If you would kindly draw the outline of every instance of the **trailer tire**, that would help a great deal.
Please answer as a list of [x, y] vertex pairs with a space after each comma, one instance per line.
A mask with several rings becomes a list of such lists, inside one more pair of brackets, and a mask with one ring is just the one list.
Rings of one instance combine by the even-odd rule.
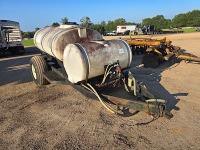
[[44, 73], [48, 71], [48, 67], [46, 62], [44, 58], [41, 56], [35, 56], [31, 58], [30, 63], [30, 68], [32, 76], [32, 77], [34, 81], [37, 85], [46, 85], [50, 83], [44, 78], [43, 72]]

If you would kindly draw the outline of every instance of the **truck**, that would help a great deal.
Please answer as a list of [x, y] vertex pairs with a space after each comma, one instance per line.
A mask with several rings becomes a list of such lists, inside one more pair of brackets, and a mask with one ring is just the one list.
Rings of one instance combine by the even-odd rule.
[[15, 55], [24, 54], [25, 51], [24, 48], [22, 41], [22, 37], [20, 27], [19, 22], [8, 20], [0, 20], [0, 56], [2, 56], [8, 51]]
[[155, 28], [154, 30], [154, 25], [149, 25], [147, 26], [143, 26], [142, 29], [143, 34], [146, 35], [154, 34]]
[[137, 26], [138, 25], [124, 25], [122, 26], [117, 26], [117, 34], [121, 34], [127, 30], [133, 31], [136, 30]]

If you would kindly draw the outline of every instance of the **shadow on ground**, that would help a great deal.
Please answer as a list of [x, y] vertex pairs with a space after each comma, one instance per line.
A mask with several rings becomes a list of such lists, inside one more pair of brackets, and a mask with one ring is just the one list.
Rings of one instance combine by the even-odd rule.
[[143, 55], [133, 55], [133, 58], [131, 71], [134, 75], [138, 81], [143, 82], [143, 83], [152, 94], [157, 98], [167, 100], [167, 110], [170, 111], [174, 109], [175, 110], [179, 110], [179, 109], [176, 105], [179, 101], [180, 100], [176, 98], [176, 96], [181, 95], [187, 96], [189, 94], [187, 93], [170, 93], [162, 86], [160, 82], [162, 77], [162, 72], [168, 69], [171, 69], [178, 66], [181, 60], [176, 60], [178, 59], [173, 58], [167, 61], [162, 63], [159, 67], [155, 68], [144, 68], [142, 65], [142, 59]]
[[[138, 81], [141, 81], [153, 95], [157, 98], [164, 99], [168, 101], [167, 106], [167, 110], [171, 112], [172, 109], [179, 110], [176, 106], [179, 100], [179, 99], [174, 98], [178, 95], [183, 95], [187, 96], [188, 93], [170, 93], [160, 84], [161, 78], [161, 74], [164, 70], [169, 69], [171, 69], [179, 64], [179, 60], [172, 59], [168, 61], [163, 63], [158, 67], [154, 69], [141, 67], [142, 57], [142, 55], [134, 55], [133, 58], [132, 64], [132, 68], [130, 69]], [[21, 56], [14, 56], [8, 55], [3, 58], [0, 59], [0, 86], [15, 82], [20, 83], [26, 83], [32, 81], [32, 79], [30, 71], [29, 62], [32, 56], [39, 54], [40, 52], [37, 48], [33, 47], [28, 47], [25, 54]]]
[[26, 47], [25, 50], [25, 54], [21, 55], [12, 55], [9, 53], [0, 58], [0, 86], [8, 84], [15, 82], [20, 83], [24, 83], [32, 81], [29, 66], [29, 62], [32, 56], [39, 54], [41, 52], [35, 47]]

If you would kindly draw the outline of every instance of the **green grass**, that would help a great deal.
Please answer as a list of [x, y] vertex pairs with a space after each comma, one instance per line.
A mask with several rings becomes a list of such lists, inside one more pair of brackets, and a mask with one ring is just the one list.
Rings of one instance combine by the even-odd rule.
[[172, 29], [162, 29], [162, 31], [169, 31], [173, 32], [180, 31], [184, 31], [182, 29], [174, 28]]
[[27, 40], [23, 40], [24, 47], [25, 46], [34, 46], [34, 42], [33, 39], [29, 39]]
[[192, 28], [183, 28], [181, 29], [185, 32], [196, 32], [196, 28], [194, 27]]
[[183, 31], [184, 33], [195, 32], [196, 32], [196, 28], [195, 27], [187, 28], [185, 27], [184, 29], [184, 27], [180, 29], [176, 28], [172, 29], [161, 29], [164, 31], [172, 31], [170, 32], [175, 31]]

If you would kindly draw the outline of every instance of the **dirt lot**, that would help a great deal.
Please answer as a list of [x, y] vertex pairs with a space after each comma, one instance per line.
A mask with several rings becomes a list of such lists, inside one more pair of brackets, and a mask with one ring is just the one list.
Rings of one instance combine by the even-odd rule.
[[[164, 118], [160, 118], [152, 122], [148, 123], [151, 119], [146, 113], [140, 112], [135, 115], [128, 117], [122, 117], [111, 114], [102, 106], [100, 102], [85, 97], [80, 93], [68, 85], [51, 85], [39, 87], [32, 82], [31, 75], [29, 71], [29, 60], [33, 55], [37, 55], [39, 52], [35, 47], [28, 47], [24, 56], [9, 56], [0, 59], [0, 149], [120, 149], [199, 149], [200, 145], [200, 68], [200, 64], [196, 63], [186, 63], [183, 61], [172, 60], [164, 63], [159, 67], [155, 69], [148, 69], [140, 67], [142, 55], [134, 55], [131, 69], [137, 79], [145, 84], [156, 97], [168, 100], [168, 108], [174, 116], [171, 120]], [[164, 35], [173, 40], [173, 44], [181, 47], [191, 53], [200, 56], [200, 33], [192, 33], [188, 34]]]

